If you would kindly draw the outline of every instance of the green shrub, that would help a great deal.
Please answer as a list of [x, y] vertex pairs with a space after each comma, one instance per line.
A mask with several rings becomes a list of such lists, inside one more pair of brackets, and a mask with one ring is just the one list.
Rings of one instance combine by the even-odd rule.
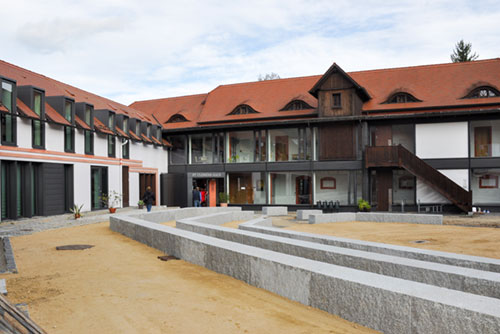
[[368, 201], [361, 199], [359, 199], [358, 202], [358, 207], [360, 211], [369, 211], [371, 210], [371, 206]]

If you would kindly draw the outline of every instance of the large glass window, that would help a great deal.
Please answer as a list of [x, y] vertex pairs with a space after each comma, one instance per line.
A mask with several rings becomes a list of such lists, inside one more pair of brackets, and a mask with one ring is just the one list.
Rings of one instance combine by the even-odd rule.
[[269, 134], [271, 142], [270, 161], [283, 161], [306, 160], [311, 159], [311, 132], [309, 128], [290, 128], [288, 129], [277, 129], [269, 130]]
[[315, 201], [328, 202], [332, 201], [334, 202], [339, 201], [340, 205], [355, 205], [358, 199], [362, 197], [361, 171], [356, 171], [341, 170], [337, 171], [318, 171], [315, 175]]
[[473, 196], [473, 202], [475, 205], [480, 204], [500, 204], [500, 187], [499, 183], [500, 175], [500, 169], [473, 169], [471, 177], [471, 188]]
[[186, 146], [186, 135], [177, 135], [175, 136], [171, 136], [167, 138], [168, 141], [172, 146], [169, 153], [169, 162], [172, 164], [186, 164], [187, 151]]
[[[84, 148], [85, 154], [92, 155], [93, 155], [93, 145], [94, 141], [93, 132], [89, 130], [84, 130], [84, 137], [85, 141], [84, 144]], [[85, 123], [89, 126], [91, 126], [91, 116], [92, 112], [90, 106], [86, 106], [85, 111]]]
[[128, 139], [124, 138], [122, 140], [122, 158], [124, 159], [128, 159], [130, 158], [129, 141]]
[[267, 161], [267, 147], [266, 134], [266, 130], [258, 130], [256, 131], [255, 132], [255, 161], [263, 161], [261, 162]]
[[[74, 129], [70, 126], [65, 126], [64, 129], [64, 142], [65, 152], [74, 152]], [[72, 115], [72, 103], [66, 100], [65, 105], [64, 116], [67, 121], [72, 124], [73, 124]]]
[[281, 173], [270, 173], [271, 187], [271, 204], [312, 204], [312, 181], [311, 174], [307, 172], [285, 172]]
[[16, 122], [13, 109], [13, 84], [3, 81], [0, 88], [1, 96], [0, 100], [3, 106], [8, 109], [9, 112], [0, 111], [1, 121], [1, 139], [3, 144], [15, 144], [16, 140], [15, 135], [15, 130]]
[[475, 121], [471, 122], [470, 148], [471, 156], [474, 157], [496, 157], [500, 156], [500, 120], [490, 120], [488, 121]]
[[229, 132], [227, 135], [228, 153], [227, 162], [235, 163], [254, 162], [254, 131], [240, 131], [238, 132]]
[[229, 183], [228, 187], [229, 191], [229, 202], [233, 204], [266, 204], [266, 198], [265, 173], [259, 172], [255, 172], [253, 173], [229, 173]]
[[[44, 148], [43, 131], [43, 126], [42, 121], [33, 119], [32, 122], [32, 146], [35, 148]], [[39, 116], [41, 116], [41, 111], [42, 95], [38, 92], [34, 92], [33, 111]]]
[[190, 136], [191, 142], [191, 162], [194, 164], [213, 163], [213, 137], [211, 133], [207, 133], [205, 134], [196, 134]]

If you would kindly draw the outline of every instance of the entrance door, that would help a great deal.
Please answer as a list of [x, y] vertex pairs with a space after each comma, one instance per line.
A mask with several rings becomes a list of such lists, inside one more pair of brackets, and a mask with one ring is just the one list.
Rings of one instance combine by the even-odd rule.
[[474, 144], [475, 148], [474, 157], [486, 157], [491, 156], [491, 127], [488, 126], [484, 127], [478, 127], [474, 128]]
[[107, 194], [108, 190], [107, 183], [107, 167], [97, 167], [91, 166], [91, 209], [93, 210], [105, 208], [107, 205], [101, 201], [102, 194]]
[[388, 169], [378, 169], [376, 173], [376, 180], [377, 202], [377, 211], [389, 211], [389, 205], [393, 205], [389, 201], [389, 191], [392, 191], [392, 170]]
[[155, 196], [155, 201], [153, 201], [153, 205], [156, 205], [157, 201], [156, 195], [156, 175], [154, 174], [141, 174], [143, 173], [139, 174], [140, 183], [140, 187], [139, 191], [140, 191], [139, 197], [142, 198], [145, 192], [147, 186], [150, 186], [152, 191]]
[[213, 207], [217, 206], [216, 205], [217, 193], [217, 183], [215, 179], [211, 179], [209, 182], [208, 197], [208, 206]]
[[122, 179], [123, 199], [123, 207], [128, 207], [129, 205], [129, 167], [127, 166], [123, 166], [122, 169]]
[[300, 176], [296, 178], [296, 204], [311, 204], [312, 202], [311, 180], [311, 176]]
[[375, 139], [374, 137], [375, 146], [392, 146], [392, 129], [391, 125], [377, 125], [375, 131]]

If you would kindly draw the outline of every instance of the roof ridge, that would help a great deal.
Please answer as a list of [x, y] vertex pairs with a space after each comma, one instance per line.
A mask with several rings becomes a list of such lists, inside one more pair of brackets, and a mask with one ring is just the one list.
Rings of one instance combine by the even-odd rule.
[[154, 99], [140, 100], [132, 102], [129, 106], [133, 104], [138, 103], [154, 101], [168, 100], [177, 99], [188, 98], [200, 96], [206, 96], [210, 93], [202, 93], [198, 94], [195, 94], [178, 96], [168, 97], [158, 98]]
[[295, 80], [304, 79], [320, 76], [322, 75], [320, 74], [318, 75], [312, 75], [295, 77], [283, 78], [266, 80], [256, 81], [238, 82], [240, 83], [223, 84], [219, 85], [211, 91], [209, 92], [211, 92], [220, 87], [236, 86], [240, 85], [255, 84], [267, 84], [276, 82], [281, 81]]
[[464, 65], [473, 65], [477, 63], [500, 61], [500, 57], [496, 57], [498, 58], [493, 58], [466, 62], [448, 63], [429, 64], [419, 65], [405, 66], [399, 67], [385, 68], [366, 70], [354, 71], [346, 72], [347, 74], [358, 73], [365, 73], [372, 72], [387, 71], [407, 69], [416, 68], [425, 68], [442, 67]]

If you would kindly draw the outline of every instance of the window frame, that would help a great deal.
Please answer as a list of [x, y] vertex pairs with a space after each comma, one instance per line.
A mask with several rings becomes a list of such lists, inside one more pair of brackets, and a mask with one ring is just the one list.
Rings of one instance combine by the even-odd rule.
[[[44, 107], [44, 104], [43, 93], [37, 90], [33, 90], [33, 112], [35, 112], [40, 118], [39, 120], [33, 119], [32, 122], [32, 147], [38, 149], [45, 149], [45, 123], [42, 121], [44, 113], [43, 111]], [[35, 144], [35, 127], [38, 122], [40, 125], [40, 145]], [[40, 106], [39, 113], [36, 112], [36, 96], [40, 96]]]
[[[0, 125], [1, 129], [0, 140], [1, 144], [7, 146], [17, 146], [17, 114], [15, 111], [17, 107], [16, 102], [17, 93], [16, 90], [16, 82], [0, 77], [0, 102], [8, 109], [3, 100], [4, 83], [11, 85], [11, 104], [10, 109], [8, 113], [0, 111]], [[6, 133], [5, 129], [7, 121], [7, 116], [11, 117], [10, 118], [10, 128], [11, 138], [10, 140], [4, 139], [5, 133]]]
[[332, 93], [331, 108], [334, 109], [341, 109], [342, 107], [342, 94], [339, 92], [335, 93]]

